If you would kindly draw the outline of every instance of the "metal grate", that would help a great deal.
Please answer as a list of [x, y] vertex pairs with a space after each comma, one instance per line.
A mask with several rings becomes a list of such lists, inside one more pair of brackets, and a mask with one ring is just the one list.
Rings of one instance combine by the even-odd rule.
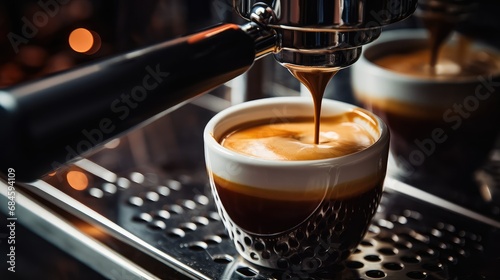
[[[214, 112], [188, 104], [173, 112], [170, 117], [154, 123], [141, 132], [151, 148], [146, 167], [137, 168], [144, 165], [143, 157], [135, 158], [133, 152], [142, 142], [134, 142], [138, 137], [122, 137], [117, 148], [103, 150], [91, 156], [92, 162], [80, 162], [43, 179], [47, 184], [34, 185], [38, 195], [80, 218], [108, 231], [109, 236], [119, 237], [120, 242], [103, 240], [110, 248], [125, 247], [120, 253], [131, 259], [160, 260], [163, 267], [175, 266], [195, 279], [423, 279], [500, 279], [500, 274], [497, 270], [500, 265], [500, 210], [493, 202], [498, 202], [498, 184], [492, 184], [489, 179], [483, 182], [485, 193], [491, 194], [492, 202], [488, 204], [477, 194], [462, 191], [459, 187], [436, 188], [433, 184], [417, 189], [388, 177], [381, 204], [368, 232], [354, 254], [341, 264], [308, 274], [289, 270], [275, 271], [252, 265], [239, 256], [222, 223], [216, 209], [208, 183], [203, 158], [202, 128]], [[84, 191], [74, 190], [68, 183], [65, 172], [79, 171], [85, 174], [90, 183]], [[158, 269], [153, 265], [150, 272], [162, 279], [172, 279], [168, 269]], [[491, 165], [486, 171], [490, 174], [500, 174], [500, 165]], [[169, 162], [163, 162], [159, 155], [169, 155]], [[164, 131], [175, 131], [175, 135], [170, 135]], [[190, 129], [186, 129], [185, 124], [189, 123]], [[146, 265], [138, 260], [138, 265]], [[497, 152], [496, 162], [500, 159]]]
[[239, 257], [217, 213], [204, 171], [167, 173], [153, 169], [138, 169], [119, 175], [115, 183], [111, 183], [78, 168], [89, 176], [92, 186], [84, 191], [76, 191], [63, 184], [53, 176], [45, 178], [48, 183], [54, 185], [85, 205], [90, 206], [101, 215], [194, 270], [210, 279], [481, 279], [485, 277], [485, 244], [491, 243], [490, 239], [485, 240], [484, 236], [489, 236], [492, 230], [491, 226], [458, 215], [441, 208], [388, 189], [384, 193], [381, 204], [366, 237], [346, 262], [326, 269], [305, 273], [289, 270], [277, 271], [255, 266]]

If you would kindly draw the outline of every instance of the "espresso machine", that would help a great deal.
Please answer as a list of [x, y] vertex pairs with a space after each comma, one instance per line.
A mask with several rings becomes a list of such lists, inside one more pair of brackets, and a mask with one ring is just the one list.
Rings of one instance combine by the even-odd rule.
[[[15, 221], [18, 228], [1, 237], [3, 263], [9, 266], [8, 235], [30, 236], [18, 241], [15, 261], [19, 264], [44, 264], [58, 267], [56, 272], [45, 269], [19, 271], [13, 274], [2, 266], [2, 275], [29, 279], [40, 273], [53, 277], [105, 279], [493, 279], [497, 276], [500, 208], [482, 200], [464, 199], [460, 195], [444, 197], [391, 177], [387, 177], [382, 203], [364, 240], [350, 258], [343, 264], [312, 273], [276, 271], [254, 266], [239, 257], [217, 214], [208, 183], [204, 165], [201, 133], [210, 116], [235, 103], [255, 97], [256, 85], [268, 84], [262, 73], [272, 72], [272, 77], [286, 82], [272, 84], [273, 94], [300, 95], [299, 85], [281, 76], [286, 70], [278, 64], [293, 64], [312, 67], [345, 69], [357, 61], [363, 46], [377, 39], [383, 29], [399, 23], [412, 15], [418, 5], [417, 0], [402, 1], [322, 0], [235, 0], [231, 3], [215, 0], [210, 8], [233, 23], [220, 24], [189, 35], [163, 40], [153, 40], [155, 44], [127, 50], [113, 56], [104, 56], [66, 70], [0, 89], [0, 151], [2, 220]], [[417, 15], [424, 16], [435, 12], [434, 3], [438, 3], [438, 13], [448, 13], [447, 7], [464, 1], [425, 1]], [[62, 11], [67, 2], [53, 1], [51, 7], [41, 11]], [[157, 1], [158, 7], [179, 7], [179, 1]], [[31, 248], [45, 250], [54, 256], [53, 262]], [[14, 212], [6, 207], [15, 199]], [[193, 10], [201, 4], [190, 1]], [[12, 34], [22, 36], [22, 27]], [[48, 21], [57, 16], [47, 16]]]
[[[347, 1], [307, 2], [280, 1], [267, 3], [258, 1], [235, 1], [234, 5], [239, 14], [250, 22], [240, 26], [233, 24], [223, 24], [192, 35], [179, 38], [119, 55], [109, 59], [73, 69], [57, 75], [4, 89], [2, 93], [2, 126], [6, 134], [16, 134], [14, 138], [3, 138], [2, 145], [9, 147], [4, 158], [9, 160], [0, 164], [4, 170], [9, 165], [19, 166], [21, 179], [29, 180], [39, 177], [84, 151], [109, 140], [191, 98], [224, 83], [247, 71], [256, 59], [272, 53], [278, 62], [313, 67], [344, 68], [355, 62], [361, 53], [361, 46], [374, 40], [380, 35], [381, 27], [408, 17], [416, 7], [416, 1], [402, 1], [394, 5], [386, 1], [369, 2]], [[82, 134], [89, 136], [87, 141], [82, 141]]]

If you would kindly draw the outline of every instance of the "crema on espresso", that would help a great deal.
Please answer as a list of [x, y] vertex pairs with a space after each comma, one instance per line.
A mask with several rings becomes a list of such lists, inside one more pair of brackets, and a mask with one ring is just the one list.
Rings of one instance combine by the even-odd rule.
[[498, 74], [500, 71], [500, 58], [495, 54], [485, 51], [472, 51], [468, 46], [469, 42], [463, 39], [456, 46], [452, 45], [443, 45], [438, 58], [433, 67], [429, 62], [429, 57], [431, 57], [433, 50], [429, 48], [409, 49], [405, 51], [393, 52], [374, 60], [374, 63], [382, 67], [397, 73], [410, 76], [424, 78], [440, 80], [445, 80], [476, 77], [482, 75]]
[[367, 148], [375, 142], [373, 135], [364, 127], [354, 121], [357, 115], [356, 113], [345, 113], [338, 116], [322, 118], [319, 135], [319, 144], [314, 144], [314, 131], [312, 128], [315, 122], [310, 118], [295, 118], [288, 121], [290, 122], [273, 123], [273, 120], [263, 120], [246, 127], [237, 128], [222, 139], [221, 143], [224, 147], [242, 154], [253, 157], [262, 159], [291, 161], [300, 160], [313, 160], [338, 157], [357, 152]]

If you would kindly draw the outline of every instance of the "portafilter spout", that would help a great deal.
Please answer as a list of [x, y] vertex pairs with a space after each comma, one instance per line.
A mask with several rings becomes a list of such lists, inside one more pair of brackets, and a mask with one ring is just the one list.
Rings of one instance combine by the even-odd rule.
[[399, 21], [409, 16], [415, 11], [418, 0], [270, 0], [233, 0], [234, 6], [239, 14], [248, 20], [252, 20], [252, 10], [256, 5], [267, 6], [275, 13], [267, 25], [277, 32], [277, 48], [274, 54], [275, 59], [282, 64], [293, 64], [303, 66], [343, 68], [352, 64], [360, 57], [362, 46], [375, 40], [380, 34], [383, 26]]

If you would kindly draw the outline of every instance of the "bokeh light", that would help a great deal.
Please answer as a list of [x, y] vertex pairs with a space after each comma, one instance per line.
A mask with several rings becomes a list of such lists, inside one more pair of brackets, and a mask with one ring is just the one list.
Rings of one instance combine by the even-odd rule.
[[83, 28], [77, 28], [70, 33], [69, 38], [69, 44], [72, 49], [76, 52], [87, 54], [94, 54], [100, 49], [101, 45], [101, 41], [100, 37], [96, 32]]
[[66, 176], [68, 183], [73, 189], [81, 191], [81, 190], [85, 190], [88, 186], [89, 182], [88, 178], [86, 174], [80, 171], [69, 171]]

